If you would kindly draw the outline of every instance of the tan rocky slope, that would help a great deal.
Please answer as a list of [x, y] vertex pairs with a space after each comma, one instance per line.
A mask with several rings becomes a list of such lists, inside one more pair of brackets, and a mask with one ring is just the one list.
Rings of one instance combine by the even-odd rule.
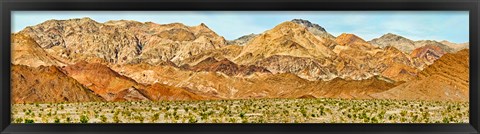
[[[301, 19], [293, 19], [289, 22], [292, 22], [300, 25], [301, 26], [305, 27], [308, 31], [316, 36], [323, 38], [327, 38], [333, 40], [335, 39], [335, 36], [332, 35], [325, 30], [326, 29], [317, 24], [311, 22], [307, 20]], [[245, 35], [234, 40], [228, 41], [228, 44], [233, 45], [245, 46], [247, 44], [253, 39], [261, 34], [256, 34], [252, 33], [252, 34]]]
[[405, 77], [399, 77], [400, 73], [403, 69], [404, 74], [415, 74], [418, 68], [415, 63], [415, 60], [408, 55], [403, 53], [399, 50], [394, 47], [389, 46], [382, 48], [375, 47], [354, 34], [343, 34], [335, 39], [340, 44], [336, 46], [333, 51], [339, 56], [334, 60], [337, 62], [336, 67], [338, 73], [337, 74], [340, 78], [358, 80], [363, 79], [367, 79], [374, 76], [379, 75], [383, 76], [396, 81], [403, 81], [408, 80], [409, 75], [405, 75]]
[[426, 63], [426, 65], [430, 65], [434, 63], [434, 61], [438, 59], [443, 56], [446, 52], [441, 48], [437, 46], [433, 45], [425, 45], [414, 50], [410, 55], [412, 58], [416, 58], [419, 60], [424, 61], [420, 63]]
[[180, 23], [164, 24], [162, 25], [149, 22], [145, 23], [124, 20], [116, 21], [111, 21], [104, 23], [99, 23], [89, 18], [84, 18], [80, 19], [60, 20], [50, 20], [35, 26], [28, 27], [18, 33], [26, 34], [30, 36], [44, 49], [50, 54], [64, 59], [72, 64], [81, 61], [90, 61], [98, 58], [107, 63], [119, 64], [136, 63], [142, 62], [152, 64], [160, 64], [164, 62], [171, 61], [177, 64], [184, 59], [210, 49], [218, 49], [226, 44], [226, 40], [211, 30], [203, 23], [197, 26], [186, 26]]
[[193, 66], [209, 58], [222, 59], [227, 59], [231, 61], [237, 56], [239, 55], [243, 48], [243, 46], [233, 45], [229, 45], [218, 49], [205, 51], [197, 55], [192, 56], [184, 60], [179, 64], [183, 66], [189, 65], [187, 66]]
[[434, 46], [441, 48], [444, 52], [452, 53], [454, 52], [454, 48], [452, 48], [440, 42], [439, 42], [432, 40], [418, 40], [420, 41], [415, 41], [415, 44], [418, 46], [425, 46], [429, 45]]
[[405, 81], [411, 78], [411, 75], [415, 75], [418, 69], [422, 69], [425, 64], [423, 60], [416, 60], [400, 51], [395, 51], [394, 48], [388, 46], [383, 48], [377, 47], [367, 42], [361, 38], [353, 34], [342, 34], [334, 39], [317, 36], [313, 34], [303, 25], [287, 21], [278, 25], [272, 29], [265, 32], [252, 39], [247, 45], [243, 46], [243, 49], [237, 57], [231, 61], [241, 65], [253, 65], [265, 68], [273, 73], [292, 73], [304, 79], [313, 81], [320, 80], [330, 80], [338, 77], [344, 79], [360, 80], [367, 79], [377, 75], [381, 75], [397, 81]]
[[11, 65], [11, 83], [12, 103], [33, 103], [37, 102], [41, 103], [52, 102], [81, 102], [100, 101], [104, 100], [78, 82], [74, 79], [69, 77], [56, 67], [52, 66], [48, 66], [30, 67], [22, 65]]
[[33, 67], [46, 66], [57, 66], [66, 65], [63, 63], [51, 56], [46, 52], [31, 38], [27, 35], [23, 34], [12, 34], [11, 37], [12, 44], [11, 45], [11, 49], [12, 55], [11, 59], [13, 64], [20, 65], [25, 65]]
[[256, 61], [264, 59], [274, 55], [288, 55], [298, 57], [302, 57], [320, 59], [324, 59], [335, 55], [331, 50], [327, 48], [325, 44], [330, 43], [334, 43], [324, 39], [318, 38], [307, 30], [306, 28], [295, 23], [287, 21], [280, 24], [276, 26], [272, 29], [267, 31], [253, 39], [245, 46], [240, 54], [233, 61], [239, 64], [251, 64]]
[[206, 96], [212, 96], [221, 99], [242, 99], [265, 98], [298, 98], [302, 96], [309, 95], [317, 97], [356, 98], [371, 98], [367, 95], [384, 91], [399, 84], [397, 83], [390, 83], [379, 77], [373, 77], [370, 79], [360, 81], [352, 80], [334, 79], [330, 81], [308, 81], [290, 73], [271, 74], [267, 73], [254, 73], [247, 77], [239, 77], [229, 76], [222, 73], [214, 72], [195, 72], [184, 70], [169, 66], [155, 66], [144, 64], [117, 66], [112, 69], [124, 75], [129, 77], [141, 83], [161, 83], [167, 85], [179, 87], [185, 87], [194, 93]]
[[194, 66], [181, 66], [185, 69], [190, 70], [197, 72], [203, 71], [216, 72], [221, 72], [228, 75], [232, 76], [237, 75], [245, 76], [246, 75], [250, 75], [256, 72], [266, 73], [270, 73], [271, 72], [262, 67], [255, 66], [251, 65], [250, 66], [242, 65], [238, 65], [227, 59], [223, 59], [219, 61], [214, 58], [210, 57], [202, 61]]
[[227, 42], [228, 45], [233, 45], [244, 46], [250, 42], [248, 41], [252, 41], [251, 40], [261, 34], [252, 34], [254, 33], [246, 35], [245, 35], [238, 38], [234, 40], [228, 41]]
[[69, 76], [70, 76], [104, 98], [108, 101], [124, 101], [147, 100], [192, 100], [205, 99], [205, 98], [191, 93], [185, 89], [158, 84], [149, 85], [139, 84], [135, 81], [127, 77], [121, 75], [112, 70], [108, 67], [99, 63], [78, 62], [78, 63], [63, 68]]
[[441, 41], [440, 43], [444, 44], [453, 49], [453, 52], [456, 52], [464, 49], [468, 49], [469, 48], [469, 44], [468, 42], [464, 43], [453, 43], [446, 40]]
[[388, 33], [378, 38], [372, 39], [369, 43], [382, 48], [388, 46], [392, 46], [400, 50], [405, 53], [410, 54], [413, 50], [423, 46], [425, 46], [429, 45], [439, 47], [444, 51], [450, 53], [456, 52], [463, 49], [468, 49], [468, 43], [457, 44], [446, 41], [442, 41], [440, 42], [432, 40], [422, 40], [414, 41], [406, 38], [402, 36], [390, 33]]
[[326, 29], [317, 24], [311, 23], [310, 21], [301, 19], [294, 19], [290, 22], [296, 23], [304, 27], [311, 33], [322, 38], [327, 38], [333, 40], [335, 39], [335, 36], [332, 35], [326, 31]]
[[347, 47], [363, 50], [370, 50], [375, 48], [375, 47], [361, 38], [353, 34], [350, 34], [344, 33], [340, 35], [334, 41], [338, 43], [338, 44], [344, 46], [349, 46]]
[[402, 36], [390, 33], [388, 33], [386, 34], [381, 36], [381, 37], [373, 39], [370, 41], [368, 42], [374, 45], [378, 46], [382, 48], [389, 46], [392, 46], [402, 51], [403, 52], [410, 54], [415, 48], [419, 47], [415, 42]]
[[67, 66], [63, 68], [68, 76], [70, 76], [104, 98], [108, 101], [131, 100], [148, 100], [148, 98], [139, 92], [138, 89], [141, 88], [139, 84], [138, 86], [135, 81], [132, 80], [127, 77], [122, 76], [111, 70], [107, 67], [101, 64], [97, 63], [90, 64], [86, 62], [79, 62], [72, 65]]
[[469, 101], [469, 49], [465, 49], [452, 54], [446, 54], [434, 63], [419, 73], [417, 79], [415, 79], [384, 92], [371, 95], [375, 98], [389, 99], [422, 100], [454, 101]]

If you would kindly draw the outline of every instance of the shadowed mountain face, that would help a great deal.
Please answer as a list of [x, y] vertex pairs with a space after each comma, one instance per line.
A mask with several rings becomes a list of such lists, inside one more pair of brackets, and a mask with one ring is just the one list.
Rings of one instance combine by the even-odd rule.
[[238, 65], [234, 63], [227, 59], [224, 59], [220, 61], [218, 61], [214, 58], [210, 57], [202, 61], [194, 66], [190, 67], [188, 65], [183, 67], [183, 68], [198, 72], [200, 71], [219, 72], [232, 76], [233, 75], [250, 75], [255, 72], [267, 73], [271, 73], [266, 69], [264, 68], [251, 65], [249, 66], [242, 65]]
[[[26, 65], [30, 68], [46, 66], [61, 68], [58, 74], [82, 87], [74, 90], [86, 90], [105, 101], [176, 100], [239, 99], [264, 98], [347, 98], [360, 99], [383, 98], [402, 99], [400, 96], [416, 93], [413, 88], [428, 88], [420, 86], [422, 82], [434, 83], [438, 76], [438, 82], [448, 81], [452, 87], [447, 89], [436, 86], [428, 86], [433, 90], [449, 92], [449, 95], [441, 95], [423, 94], [411, 95], [411, 99], [467, 101], [461, 96], [468, 87], [463, 79], [469, 76], [456, 75], [445, 70], [453, 59], [468, 59], [468, 43], [457, 44], [446, 41], [439, 42], [429, 40], [413, 41], [401, 36], [389, 33], [368, 42], [356, 35], [344, 33], [335, 38], [322, 27], [307, 20], [296, 19], [284, 22], [262, 33], [247, 35], [236, 40], [227, 41], [202, 23], [197, 26], [187, 26], [180, 23], [160, 24], [122, 20], [99, 23], [88, 18], [64, 20], [50, 20], [35, 26], [28, 27], [18, 33], [12, 34], [12, 65]], [[42, 93], [36, 98], [45, 98], [49, 94], [41, 90], [13, 86], [13, 90], [18, 90], [24, 93], [36, 91]], [[51, 101], [89, 101], [69, 96], [64, 99], [55, 99]], [[14, 102], [32, 102], [27, 98], [17, 97]], [[468, 70], [468, 65], [455, 67], [459, 69]], [[425, 72], [438, 75], [427, 76]], [[52, 85], [62, 83], [58, 81]], [[452, 77], [442, 77], [447, 75]]]

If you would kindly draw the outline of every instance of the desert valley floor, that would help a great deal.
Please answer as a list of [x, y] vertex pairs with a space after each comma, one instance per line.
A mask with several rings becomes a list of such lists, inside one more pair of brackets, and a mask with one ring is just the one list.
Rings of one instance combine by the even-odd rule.
[[231, 100], [209, 101], [173, 101], [153, 102], [149, 101], [141, 102], [112, 102], [58, 103], [34, 104], [15, 104], [13, 110], [12, 123], [33, 123], [37, 122], [46, 123], [468, 123], [469, 112], [468, 103], [450, 102], [418, 101], [372, 100], [316, 99], [260, 99], [258, 100]]

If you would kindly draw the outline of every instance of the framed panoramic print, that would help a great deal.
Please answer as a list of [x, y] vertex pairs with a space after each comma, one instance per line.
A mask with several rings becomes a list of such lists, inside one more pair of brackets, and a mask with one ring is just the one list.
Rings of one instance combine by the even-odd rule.
[[298, 133], [315, 132], [406, 132], [477, 133], [479, 129], [478, 94], [478, 37], [479, 2], [475, 0], [405, 1], [367, 0], [345, 1], [282, 0], [238, 1], [231, 0], [183, 1], [155, 1], [151, 0], [131, 1], [115, 0], [107, 1], [3, 0], [0, 6], [2, 18], [1, 73], [1, 133], [50, 132], [200, 132], [238, 132], [242, 133], [260, 132]]

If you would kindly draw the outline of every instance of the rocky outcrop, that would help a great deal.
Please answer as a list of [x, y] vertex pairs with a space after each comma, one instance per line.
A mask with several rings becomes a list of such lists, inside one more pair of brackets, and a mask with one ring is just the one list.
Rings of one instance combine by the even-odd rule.
[[307, 28], [308, 31], [315, 35], [323, 38], [327, 38], [333, 40], [335, 39], [335, 37], [326, 31], [325, 28], [324, 28], [317, 24], [311, 23], [310, 21], [301, 19], [292, 19], [291, 22], [299, 24]]
[[103, 101], [103, 99], [78, 82], [74, 79], [69, 77], [56, 67], [54, 66], [48, 66], [30, 67], [23, 65], [11, 65], [11, 90], [12, 100], [11, 98], [13, 104], [20, 103], [46, 103], [50, 102], [54, 103], [63, 102], [80, 102]]
[[139, 85], [133, 80], [127, 77], [120, 75], [106, 66], [99, 63], [88, 63], [83, 61], [72, 65], [67, 66], [63, 68], [68, 76], [73, 78], [87, 87], [97, 94], [98, 94], [108, 101], [122, 101], [145, 100], [149, 100], [142, 94], [140, 94], [138, 90], [143, 87]]
[[331, 61], [325, 60], [317, 60], [313, 58], [309, 58], [299, 57], [284, 55], [274, 55], [262, 60], [257, 61], [254, 65], [264, 67], [270, 71], [275, 74], [282, 73], [291, 73], [296, 75], [304, 79], [313, 81], [320, 80], [329, 80], [338, 77], [338, 72], [335, 67], [335, 66]]
[[439, 47], [444, 51], [450, 53], [455, 52], [462, 49], [467, 48], [468, 45], [463, 44], [459, 45], [456, 45], [447, 41], [438, 42], [433, 40], [425, 40], [413, 41], [402, 36], [390, 33], [388, 33], [378, 38], [372, 39], [372, 40], [368, 42], [379, 47], [383, 48], [387, 46], [392, 46], [400, 50], [405, 53], [410, 54], [413, 50], [423, 46], [431, 45]]
[[469, 49], [469, 44], [468, 42], [464, 43], [453, 43], [446, 40], [442, 40], [444, 41], [439, 42], [451, 48], [452, 49], [454, 49], [451, 51], [455, 52], [465, 49]]
[[[404, 81], [408, 79], [410, 75], [415, 75], [416, 71], [415, 61], [408, 55], [404, 53], [392, 46], [388, 46], [381, 48], [374, 46], [357, 36], [353, 34], [342, 34], [336, 38], [336, 41], [339, 45], [335, 47], [333, 51], [338, 55], [336, 67], [339, 77], [345, 79], [351, 79], [356, 80], [367, 79], [374, 76], [379, 75], [383, 76], [396, 81]], [[403, 69], [404, 75], [400, 75]]]
[[12, 44], [11, 45], [11, 54], [12, 52], [11, 62], [16, 65], [24, 65], [33, 67], [46, 66], [62, 66], [66, 64], [62, 62], [61, 62], [54, 57], [50, 55], [46, 52], [31, 38], [27, 35], [23, 34], [12, 34], [11, 37]]
[[30, 36], [44, 49], [50, 54], [61, 58], [71, 63], [75, 63], [81, 61], [89, 61], [97, 59], [102, 59], [105, 63], [116, 64], [125, 64], [140, 63], [159, 64], [170, 61], [177, 64], [184, 59], [210, 49], [218, 49], [226, 44], [226, 40], [211, 30], [203, 23], [197, 26], [190, 27], [179, 23], [166, 24], [144, 23], [123, 20], [100, 23], [88, 18], [81, 19], [59, 20], [50, 20], [35, 26], [28, 27], [19, 32]]
[[446, 45], [436, 41], [432, 40], [418, 40], [420, 41], [415, 41], [416, 46], [422, 47], [423, 46], [435, 46], [440, 48], [445, 52], [451, 53], [454, 52], [454, 49], [449, 47], [449, 46]]
[[254, 33], [246, 35], [245, 35], [234, 40], [230, 41], [227, 42], [228, 45], [235, 45], [244, 46], [250, 42], [248, 41], [252, 41], [251, 40], [261, 34], [252, 34]]
[[353, 34], [350, 34], [344, 33], [340, 35], [334, 40], [340, 45], [343, 46], [348, 46], [348, 47], [357, 49], [362, 50], [370, 50], [375, 48], [375, 47], [361, 38]]
[[321, 98], [325, 97], [340, 98], [370, 98], [369, 94], [383, 92], [399, 84], [395, 82], [388, 82], [379, 76], [364, 80], [346, 80], [338, 78], [328, 81], [309, 81], [301, 78], [291, 73], [279, 73], [275, 74], [255, 73], [246, 77], [234, 77], [213, 72], [195, 72], [183, 70], [168, 66], [153, 66], [145, 64], [140, 65], [136, 65], [120, 66], [112, 68], [122, 74], [131, 78], [141, 83], [157, 83], [179, 87], [186, 87], [193, 93], [205, 96], [211, 96], [220, 99], [242, 99], [265, 98], [298, 98], [302, 96], [309, 95]]
[[426, 45], [421, 47], [420, 47], [414, 50], [410, 55], [413, 58], [417, 58], [425, 63], [427, 64], [425, 65], [430, 65], [434, 63], [434, 61], [438, 59], [443, 56], [446, 52], [443, 51], [443, 49], [437, 46], [433, 45]]
[[334, 43], [332, 42], [328, 42], [327, 39], [317, 38], [304, 27], [296, 23], [290, 22], [283, 22], [272, 29], [267, 31], [253, 39], [250, 43], [246, 45], [240, 54], [233, 61], [238, 64], [248, 65], [260, 60], [267, 58], [274, 55], [288, 55], [298, 57], [305, 57], [319, 59], [325, 59], [331, 57], [335, 55], [331, 50], [327, 48], [326, 43]]
[[262, 67], [255, 66], [251, 65], [250, 66], [242, 65], [238, 65], [234, 63], [227, 59], [223, 59], [219, 61], [212, 57], [210, 57], [195, 65], [190, 67], [191, 66], [183, 66], [183, 68], [197, 72], [204, 71], [215, 72], [219, 72], [223, 73], [227, 75], [234, 76], [238, 75], [243, 76], [250, 75], [256, 72], [263, 73], [270, 73], [269, 71]]
[[239, 55], [243, 48], [243, 46], [233, 45], [229, 45], [218, 49], [206, 51], [197, 55], [190, 57], [182, 61], [179, 65], [183, 66], [186, 65], [191, 66], [195, 65], [204, 60], [212, 57], [216, 59], [225, 59], [232, 60], [237, 56]]
[[381, 37], [373, 39], [370, 41], [368, 42], [379, 47], [383, 48], [388, 46], [392, 46], [402, 51], [403, 52], [408, 54], [412, 52], [415, 48], [419, 47], [417, 43], [416, 45], [415, 42], [402, 36], [390, 33], [388, 33], [386, 34], [381, 36]]
[[[160, 100], [183, 100], [210, 99], [212, 98], [200, 96], [190, 93], [186, 89], [177, 87], [167, 86], [160, 84], [139, 84], [134, 80], [128, 77], [119, 74], [111, 69], [105, 65], [98, 63], [88, 63], [83, 61], [75, 64], [64, 67], [63, 70], [65, 70], [66, 74], [78, 81], [80, 83], [87, 87], [97, 94], [98, 94], [102, 97], [107, 101], [123, 101]], [[169, 97], [171, 96], [179, 96], [180, 98]]]
[[432, 64], [419, 73], [417, 78], [413, 80], [407, 82], [389, 90], [381, 93], [372, 94], [373, 98], [391, 99], [414, 100], [426, 100], [449, 101], [469, 101], [469, 53], [468, 48], [452, 54], [448, 53], [443, 56]]
[[342, 34], [333, 40], [325, 38], [314, 37], [311, 33], [302, 26], [295, 23], [285, 22], [272, 29], [265, 32], [251, 41], [233, 61], [238, 64], [253, 65], [266, 68], [273, 73], [292, 73], [300, 77], [311, 81], [320, 80], [330, 80], [338, 77], [344, 79], [358, 80], [367, 79], [377, 75], [382, 75], [396, 81], [403, 81], [407, 80], [416, 74], [417, 70], [424, 65], [419, 63], [417, 67], [415, 63], [420, 62], [413, 59], [410, 56], [399, 51], [393, 47], [388, 46], [381, 48], [372, 45], [361, 38], [353, 34]]

